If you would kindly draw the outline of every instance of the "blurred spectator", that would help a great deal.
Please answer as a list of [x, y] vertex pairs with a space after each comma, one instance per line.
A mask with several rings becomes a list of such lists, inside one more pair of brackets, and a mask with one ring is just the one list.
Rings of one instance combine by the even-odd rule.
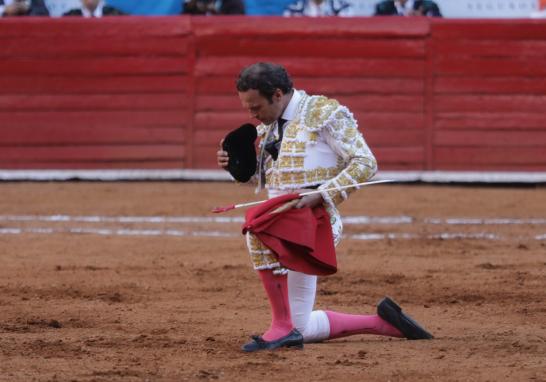
[[245, 14], [245, 6], [243, 0], [225, 0], [221, 1], [215, 0], [184, 0], [183, 13], [197, 15], [230, 15]]
[[350, 4], [344, 0], [300, 0], [292, 4], [288, 5], [284, 13], [284, 16], [306, 16], [310, 17], [333, 16], [350, 16]]
[[6, 17], [7, 16], [49, 16], [49, 13], [45, 5], [43, 0], [0, 0], [0, 16]]
[[538, 4], [538, 10], [532, 13], [531, 16], [533, 18], [546, 18], [546, 0], [540, 0]]
[[81, 0], [82, 6], [78, 8], [73, 9], [63, 14], [63, 16], [78, 16], [88, 18], [94, 17], [99, 18], [105, 16], [115, 16], [124, 15], [124, 13], [113, 7], [104, 4], [103, 0]]
[[215, 1], [211, 0], [185, 0], [184, 3], [182, 12], [185, 14], [200, 15], [204, 15], [211, 14], [211, 12], [215, 11]]
[[442, 17], [439, 7], [434, 1], [424, 0], [385, 0], [376, 5], [375, 15], [402, 16], [419, 16]]

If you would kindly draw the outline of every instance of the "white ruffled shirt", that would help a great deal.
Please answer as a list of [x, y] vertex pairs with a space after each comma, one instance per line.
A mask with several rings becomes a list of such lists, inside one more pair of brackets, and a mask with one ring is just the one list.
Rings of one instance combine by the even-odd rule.
[[83, 6], [81, 7], [82, 15], [83, 17], [88, 18], [94, 17], [99, 18], [103, 16], [103, 9], [104, 5], [105, 5], [103, 1], [100, 1], [95, 10], [92, 12], [87, 8]]
[[399, 15], [407, 16], [410, 15], [413, 10], [414, 1], [412, 0], [408, 0], [402, 5], [399, 1], [395, 1], [395, 6]]

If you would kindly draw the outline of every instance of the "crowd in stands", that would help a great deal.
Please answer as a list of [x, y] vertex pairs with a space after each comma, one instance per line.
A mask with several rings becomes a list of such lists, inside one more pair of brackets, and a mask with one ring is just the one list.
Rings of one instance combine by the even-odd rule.
[[245, 5], [243, 0], [224, 0], [219, 2], [215, 0], [186, 0], [183, 6], [182, 13], [197, 15], [230, 15], [245, 14]]
[[0, 16], [48, 16], [49, 14], [47, 7], [45, 5], [43, 0], [0, 0]]
[[[309, 17], [332, 16], [352, 16], [350, 3], [346, 0], [294, 0], [287, 3], [283, 12], [284, 16], [305, 16]], [[420, 15], [425, 16], [441, 17], [440, 9], [434, 1], [426, 0], [379, 0], [375, 8], [375, 15], [404, 16]], [[180, 13], [194, 15], [230, 15], [245, 14], [245, 0], [181, 0], [180, 7]], [[48, 16], [49, 12], [43, 0], [0, 0], [0, 16]], [[80, 6], [64, 12], [63, 16], [95, 17], [112, 16], [118, 16], [132, 13], [123, 11], [102, 0], [81, 0]]]
[[95, 17], [129, 15], [174, 15], [178, 14], [199, 15], [273, 15], [317, 17], [326, 16], [417, 16], [442, 17], [444, 9], [447, 17], [481, 17], [485, 18], [498, 17], [525, 17], [546, 18], [546, 0], [521, 0], [517, 2], [510, 0], [467, 0], [455, 3], [447, 2], [451, 0], [280, 0], [115, 0], [0, 0], [0, 17], [23, 16], [66, 16]]
[[344, 0], [300, 0], [287, 6], [284, 12], [284, 16], [306, 16], [310, 17], [333, 16], [352, 16], [350, 3]]
[[441, 17], [442, 15], [438, 6], [434, 1], [424, 0], [400, 0], [396, 1], [390, 0], [386, 0], [376, 4], [375, 15], [388, 16], [396, 15], [405, 16], [422, 16]]
[[62, 15], [65, 16], [75, 16], [91, 18], [92, 17], [117, 16], [124, 15], [124, 13], [117, 9], [104, 3], [103, 1], [99, 0], [81, 0], [81, 7], [72, 9]]
[[539, 9], [534, 12], [531, 15], [532, 18], [546, 18], [546, 0], [539, 0], [538, 8]]
[[[310, 17], [331, 16], [352, 16], [351, 5], [347, 0], [299, 0], [294, 3], [288, 5], [284, 13], [285, 16], [306, 16]], [[384, 0], [378, 2], [375, 7], [375, 16], [424, 16], [441, 17], [441, 13], [438, 6], [434, 1], [424, 0]]]

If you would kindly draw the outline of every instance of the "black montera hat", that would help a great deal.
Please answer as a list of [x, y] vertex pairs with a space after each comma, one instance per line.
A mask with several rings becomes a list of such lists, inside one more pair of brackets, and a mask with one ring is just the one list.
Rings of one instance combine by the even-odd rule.
[[229, 159], [227, 170], [238, 182], [247, 182], [253, 176], [256, 171], [257, 164], [255, 142], [257, 135], [257, 131], [254, 125], [247, 123], [234, 130], [227, 134], [223, 142], [222, 149], [228, 153]]

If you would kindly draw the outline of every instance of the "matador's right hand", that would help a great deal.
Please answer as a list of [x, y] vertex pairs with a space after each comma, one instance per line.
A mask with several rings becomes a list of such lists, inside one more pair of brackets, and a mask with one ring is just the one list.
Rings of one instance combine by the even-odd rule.
[[223, 150], [222, 144], [223, 145], [224, 140], [223, 138], [220, 142], [220, 148], [217, 152], [217, 163], [219, 167], [226, 169], [228, 165], [229, 161], [229, 157], [227, 152]]

